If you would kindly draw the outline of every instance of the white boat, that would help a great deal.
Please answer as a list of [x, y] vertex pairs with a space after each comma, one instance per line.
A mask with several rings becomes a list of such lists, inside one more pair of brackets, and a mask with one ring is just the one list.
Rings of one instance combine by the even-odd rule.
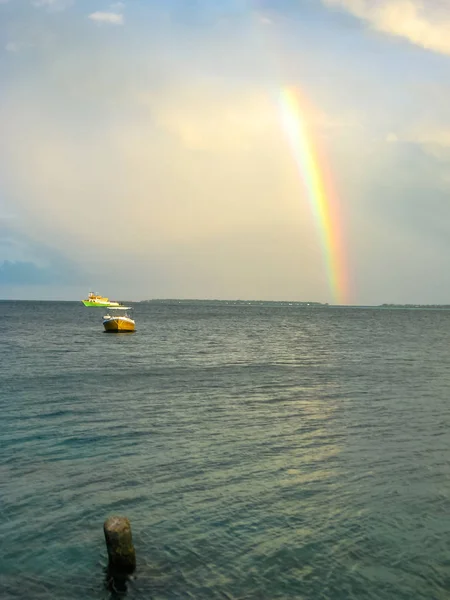
[[[122, 315], [110, 315], [108, 314], [103, 317], [103, 325], [106, 332], [130, 332], [135, 331], [135, 322], [128, 314]], [[110, 307], [110, 309], [115, 310], [126, 310], [131, 307]]]

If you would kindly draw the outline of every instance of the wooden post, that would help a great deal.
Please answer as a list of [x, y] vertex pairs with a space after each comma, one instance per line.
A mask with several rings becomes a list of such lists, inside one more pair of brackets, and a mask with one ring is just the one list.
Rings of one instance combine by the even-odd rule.
[[136, 560], [135, 551], [132, 540], [131, 526], [128, 518], [118, 516], [114, 516], [107, 519], [104, 524], [104, 531], [109, 561], [108, 570], [113, 574], [130, 574], [136, 569]]

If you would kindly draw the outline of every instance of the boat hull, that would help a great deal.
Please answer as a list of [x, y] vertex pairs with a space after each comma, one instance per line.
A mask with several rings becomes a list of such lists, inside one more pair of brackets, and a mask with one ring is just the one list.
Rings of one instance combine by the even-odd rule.
[[103, 321], [103, 325], [106, 332], [131, 332], [135, 331], [135, 323], [132, 319], [121, 317], [111, 317]]

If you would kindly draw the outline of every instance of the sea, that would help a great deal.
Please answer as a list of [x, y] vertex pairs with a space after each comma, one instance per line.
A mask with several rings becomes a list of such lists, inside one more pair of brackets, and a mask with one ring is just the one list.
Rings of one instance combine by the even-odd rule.
[[[101, 309], [84, 307], [80, 302], [4, 302], [0, 303], [0, 592], [1, 600], [85, 599], [312, 600], [449, 600], [450, 589], [450, 310], [313, 307], [285, 303], [155, 302], [133, 304], [136, 332], [129, 334], [103, 333]], [[103, 523], [112, 514], [130, 518], [137, 559], [137, 571], [128, 581], [116, 582], [108, 578]]]

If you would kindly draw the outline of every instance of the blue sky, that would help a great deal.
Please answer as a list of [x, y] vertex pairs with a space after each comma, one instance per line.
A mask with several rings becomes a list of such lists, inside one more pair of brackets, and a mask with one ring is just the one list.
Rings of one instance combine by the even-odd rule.
[[284, 85], [297, 86], [315, 109], [311, 128], [322, 143], [340, 201], [352, 303], [411, 302], [450, 303], [450, 276], [446, 261], [450, 243], [450, 103], [450, 7], [443, 0], [340, 0], [188, 0], [103, 2], [94, 0], [0, 0], [0, 131], [0, 298], [80, 299], [92, 288], [112, 297], [131, 299], [163, 297], [198, 298], [247, 298], [332, 301], [320, 245], [302, 178], [295, 168], [280, 118], [278, 96]]

